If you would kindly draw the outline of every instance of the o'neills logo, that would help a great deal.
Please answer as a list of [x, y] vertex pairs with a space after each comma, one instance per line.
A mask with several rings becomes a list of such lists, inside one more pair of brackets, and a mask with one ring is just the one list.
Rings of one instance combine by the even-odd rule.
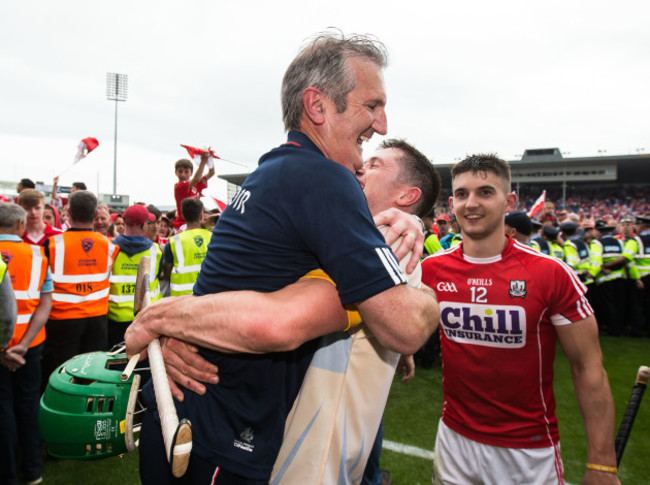
[[526, 338], [526, 315], [524, 309], [518, 306], [502, 305], [464, 304], [455, 302], [440, 302], [440, 313], [441, 325], [446, 337], [453, 341], [467, 344], [506, 348], [520, 348], [524, 346]]
[[1, 251], [0, 254], [1, 257], [3, 262], [8, 265], [13, 258], [13, 254], [8, 251]]
[[81, 240], [81, 242], [82, 248], [85, 253], [88, 253], [92, 248], [94, 244], [94, 241], [90, 238], [85, 238]]

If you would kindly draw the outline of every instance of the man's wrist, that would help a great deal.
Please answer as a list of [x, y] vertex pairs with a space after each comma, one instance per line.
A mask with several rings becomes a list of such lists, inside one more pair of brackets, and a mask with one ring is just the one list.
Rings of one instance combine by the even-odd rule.
[[414, 214], [411, 214], [414, 219], [418, 222], [422, 231], [422, 233], [424, 233], [426, 232], [426, 228], [424, 223], [420, 217]]
[[598, 464], [591, 463], [587, 463], [586, 466], [587, 469], [601, 472], [608, 473], [617, 474], [617, 467], [615, 466], [602, 465]]

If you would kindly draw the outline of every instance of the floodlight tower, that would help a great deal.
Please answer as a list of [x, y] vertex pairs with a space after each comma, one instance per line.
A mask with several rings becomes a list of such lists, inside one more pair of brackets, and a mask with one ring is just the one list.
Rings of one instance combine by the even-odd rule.
[[126, 101], [128, 89], [128, 75], [124, 74], [111, 73], [107, 73], [106, 81], [106, 95], [108, 100], [115, 101], [115, 116], [114, 139], [114, 156], [113, 179], [113, 194], [117, 194], [116, 187], [116, 160], [117, 138], [118, 102], [122, 101]]

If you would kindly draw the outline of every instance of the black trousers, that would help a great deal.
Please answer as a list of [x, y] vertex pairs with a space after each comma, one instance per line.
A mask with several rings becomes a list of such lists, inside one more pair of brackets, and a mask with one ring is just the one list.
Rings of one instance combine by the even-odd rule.
[[77, 355], [90, 352], [107, 350], [107, 315], [102, 316], [62, 320], [48, 320], [46, 327], [46, 338], [42, 364], [43, 376], [42, 390], [44, 390], [50, 375], [62, 363]]
[[139, 468], [141, 481], [143, 485], [263, 485], [267, 485], [269, 481], [249, 479], [224, 469], [197, 456], [196, 453], [192, 452], [186, 474], [180, 478], [173, 477], [170, 466], [167, 461], [160, 423], [157, 410], [152, 410], [148, 402], [148, 408], [143, 418], [141, 432], [139, 438]]

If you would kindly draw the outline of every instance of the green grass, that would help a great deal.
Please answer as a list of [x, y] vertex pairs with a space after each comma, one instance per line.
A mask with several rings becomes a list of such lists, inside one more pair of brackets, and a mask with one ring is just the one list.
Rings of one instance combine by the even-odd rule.
[[[384, 419], [385, 429], [385, 439], [430, 450], [434, 447], [436, 429], [442, 406], [441, 372], [439, 367], [428, 370], [417, 369], [415, 379], [402, 385], [397, 378], [393, 384]], [[586, 459], [586, 443], [580, 414], [574, 396], [569, 366], [562, 352], [557, 350], [555, 389], [566, 480], [573, 484], [581, 483]], [[139, 483], [137, 452], [126, 456], [88, 462], [64, 460], [46, 462], [43, 475], [46, 485], [89, 483], [96, 485], [133, 484]], [[606, 337], [601, 339], [604, 356], [604, 362], [609, 376], [616, 407], [617, 429], [629, 398], [638, 367], [650, 364], [650, 340]], [[650, 445], [650, 395], [645, 397], [638, 414], [621, 465], [619, 475], [622, 483], [629, 485], [640, 485], [650, 483], [650, 461], [647, 456]], [[384, 450], [382, 454], [382, 468], [389, 469], [396, 485], [430, 485], [432, 464], [429, 460]]]
[[[384, 417], [384, 439], [432, 450], [435, 442], [435, 432], [442, 405], [441, 372], [439, 366], [429, 370], [418, 369], [413, 380], [403, 385], [395, 378]], [[566, 482], [577, 484], [581, 483], [586, 461], [587, 447], [581, 416], [575, 399], [568, 361], [558, 347], [555, 369], [555, 391]], [[650, 365], [650, 339], [638, 339], [603, 337], [601, 341], [604, 357], [604, 364], [609, 376], [616, 409], [616, 426], [617, 430], [626, 407], [639, 365]], [[619, 475], [621, 482], [627, 485], [645, 485], [650, 483], [650, 462], [646, 454], [650, 448], [650, 396], [646, 396], [637, 415], [621, 464]], [[382, 468], [390, 470], [395, 485], [430, 484], [432, 464], [429, 460], [410, 457], [384, 449], [381, 460]]]

